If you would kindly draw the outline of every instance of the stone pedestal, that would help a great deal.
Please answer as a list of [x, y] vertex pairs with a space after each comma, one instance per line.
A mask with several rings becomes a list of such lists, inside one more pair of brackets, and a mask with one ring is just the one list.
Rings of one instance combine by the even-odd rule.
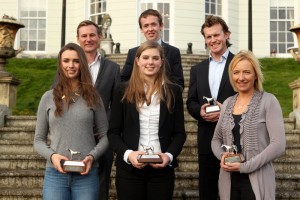
[[113, 52], [113, 48], [114, 44], [113, 40], [109, 38], [110, 39], [103, 39], [101, 42], [101, 46], [99, 47], [105, 51], [105, 54], [112, 54]]
[[17, 87], [20, 83], [21, 82], [14, 77], [12, 76], [0, 76], [0, 104], [5, 105], [11, 110], [16, 104], [17, 91]]

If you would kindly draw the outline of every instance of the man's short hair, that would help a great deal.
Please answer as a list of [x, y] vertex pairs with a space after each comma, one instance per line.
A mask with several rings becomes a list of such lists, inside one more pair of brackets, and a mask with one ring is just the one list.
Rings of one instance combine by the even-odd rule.
[[96, 28], [97, 32], [98, 35], [102, 35], [101, 30], [101, 29], [97, 24], [90, 20], [85, 20], [81, 22], [80, 22], [78, 26], [77, 27], [77, 38], [79, 35], [79, 29], [84, 26], [87, 26], [92, 25]]
[[139, 23], [140, 29], [142, 29], [141, 20], [141, 18], [145, 18], [149, 16], [149, 15], [156, 16], [158, 18], [159, 24], [160, 25], [164, 24], [163, 23], [162, 15], [156, 10], [152, 9], [148, 9], [144, 11], [140, 14], [139, 19]]

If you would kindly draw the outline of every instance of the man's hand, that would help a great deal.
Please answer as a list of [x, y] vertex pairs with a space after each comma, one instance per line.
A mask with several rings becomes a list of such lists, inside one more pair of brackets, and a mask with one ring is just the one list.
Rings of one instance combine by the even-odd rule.
[[[219, 118], [220, 114], [220, 111], [208, 113], [206, 113], [206, 107], [210, 106], [211, 105], [207, 103], [205, 104], [204, 104], [201, 106], [200, 115], [203, 119], [204, 120], [210, 122], [217, 122]], [[217, 105], [221, 108], [222, 104], [218, 102], [217, 101]]]

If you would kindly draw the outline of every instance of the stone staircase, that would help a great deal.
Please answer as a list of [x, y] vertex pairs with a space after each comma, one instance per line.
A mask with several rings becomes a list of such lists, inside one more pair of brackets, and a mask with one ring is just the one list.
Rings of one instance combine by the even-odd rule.
[[[4, 127], [0, 128], [0, 200], [42, 200], [42, 192], [43, 178], [45, 166], [45, 160], [33, 151], [33, 139], [36, 120], [36, 116], [7, 116], [5, 119]], [[291, 118], [285, 118], [286, 137], [287, 143], [286, 154], [274, 162], [274, 166], [276, 171], [276, 179], [277, 185], [276, 196], [278, 200], [289, 199], [300, 199], [300, 130], [295, 129], [295, 119]], [[198, 172], [197, 149], [197, 122], [189, 115], [185, 108], [185, 126], [187, 134], [187, 140], [181, 153], [178, 158], [179, 162], [179, 166], [176, 170], [176, 178], [174, 196], [173, 200], [194, 200], [198, 199]], [[184, 102], [185, 102], [188, 89], [190, 67], [206, 57], [205, 55], [182, 55], [182, 60], [185, 79], [185, 88], [183, 94]], [[111, 179], [110, 200], [117, 200], [115, 188], [115, 168], [113, 168], [111, 175]], [[123, 66], [126, 56], [124, 53], [117, 55], [108, 55], [109, 59], [113, 60]]]

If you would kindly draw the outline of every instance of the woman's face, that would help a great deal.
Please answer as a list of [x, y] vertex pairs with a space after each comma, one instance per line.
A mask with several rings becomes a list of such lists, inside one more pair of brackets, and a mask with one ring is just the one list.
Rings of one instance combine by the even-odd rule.
[[153, 79], [160, 69], [163, 63], [163, 61], [161, 57], [158, 49], [152, 48], [143, 51], [139, 58], [136, 58], [140, 73], [146, 77], [153, 77]]
[[75, 79], [77, 80], [80, 74], [80, 64], [78, 55], [76, 51], [74, 50], [67, 50], [63, 52], [61, 56], [61, 66], [64, 74], [67, 78], [71, 79]]
[[232, 72], [232, 79], [234, 84], [238, 91], [239, 92], [246, 93], [250, 93], [254, 91], [254, 84], [257, 78], [257, 76], [251, 63], [247, 60], [240, 60], [233, 69]]

